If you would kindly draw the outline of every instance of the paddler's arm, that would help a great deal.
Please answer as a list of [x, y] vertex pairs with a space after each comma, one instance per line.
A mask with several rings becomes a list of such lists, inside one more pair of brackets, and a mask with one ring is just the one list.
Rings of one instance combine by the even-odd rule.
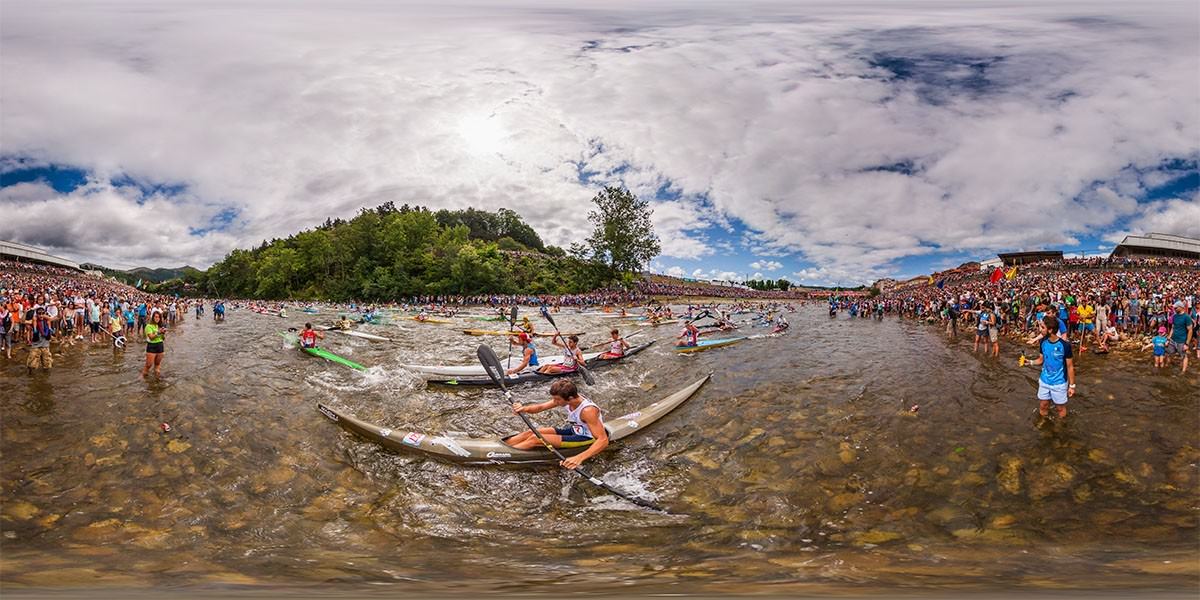
[[526, 405], [524, 405], [518, 402], [513, 402], [512, 407], [514, 414], [533, 414], [561, 406], [561, 404], [553, 399], [542, 403]]
[[595, 441], [587, 447], [585, 451], [575, 456], [569, 457], [561, 462], [562, 467], [569, 469], [574, 469], [593, 456], [606, 448], [609, 442], [607, 432], [600, 421], [600, 412], [598, 408], [589, 406], [582, 411], [581, 418], [588, 427]]
[[532, 352], [530, 348], [526, 348], [522, 353], [523, 359], [521, 363], [516, 367], [511, 368], [506, 371], [507, 374], [512, 374], [520, 372], [529, 366], [529, 362], [531, 358]]

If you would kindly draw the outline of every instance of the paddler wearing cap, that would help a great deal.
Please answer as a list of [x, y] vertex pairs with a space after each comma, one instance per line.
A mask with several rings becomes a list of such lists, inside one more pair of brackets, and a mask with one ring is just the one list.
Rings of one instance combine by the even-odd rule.
[[512, 343], [519, 345], [522, 349], [522, 361], [518, 366], [507, 369], [506, 374], [513, 374], [518, 373], [529, 367], [535, 367], [539, 366], [538, 358], [536, 348], [533, 343], [531, 334], [523, 332], [519, 332], [509, 336]]

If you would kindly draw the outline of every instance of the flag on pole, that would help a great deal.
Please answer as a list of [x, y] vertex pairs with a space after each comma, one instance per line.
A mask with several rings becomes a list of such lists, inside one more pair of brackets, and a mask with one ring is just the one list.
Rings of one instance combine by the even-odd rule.
[[932, 285], [934, 282], [935, 281], [933, 275], [930, 275], [927, 283]]
[[944, 278], [937, 281], [936, 285], [939, 290], [944, 289], [945, 282], [945, 278]]
[[1010, 280], [1014, 279], [1017, 273], [1017, 267], [1013, 265], [1005, 274], [1006, 279]]
[[996, 283], [1004, 277], [1003, 271], [998, 267], [994, 269], [991, 275], [990, 280], [991, 283]]
[[140, 279], [136, 282], [135, 287], [140, 289], [142, 287], [143, 281], [143, 280], [139, 278]]

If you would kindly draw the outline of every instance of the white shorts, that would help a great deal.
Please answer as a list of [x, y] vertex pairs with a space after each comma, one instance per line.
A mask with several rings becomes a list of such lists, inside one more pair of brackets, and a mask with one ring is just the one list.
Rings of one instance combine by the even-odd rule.
[[1054, 404], [1061, 405], [1067, 404], [1068, 400], [1068, 384], [1064, 383], [1057, 385], [1051, 385], [1044, 382], [1039, 379], [1038, 384], [1038, 392], [1037, 396], [1039, 400], [1052, 400]]

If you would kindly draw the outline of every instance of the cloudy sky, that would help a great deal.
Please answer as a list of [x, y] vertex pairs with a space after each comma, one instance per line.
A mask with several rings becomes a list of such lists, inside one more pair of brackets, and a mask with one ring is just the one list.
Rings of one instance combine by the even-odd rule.
[[652, 200], [664, 252], [652, 265], [659, 272], [708, 277], [782, 277], [813, 284], [851, 283], [923, 273], [1009, 250], [1055, 248], [1095, 255], [1129, 232], [1161, 231], [1200, 237], [1200, 9], [1196, 3], [862, 1], [858, 2], [488, 2], [458, 3], [250, 1], [206, 3], [113, 0], [100, 3], [3, 0], [0, 17], [0, 238], [35, 244], [60, 255], [119, 267], [209, 265], [235, 247], [247, 247], [388, 201], [440, 208], [514, 208], [551, 243], [565, 245], [586, 236], [589, 199], [602, 184], [621, 184]]

